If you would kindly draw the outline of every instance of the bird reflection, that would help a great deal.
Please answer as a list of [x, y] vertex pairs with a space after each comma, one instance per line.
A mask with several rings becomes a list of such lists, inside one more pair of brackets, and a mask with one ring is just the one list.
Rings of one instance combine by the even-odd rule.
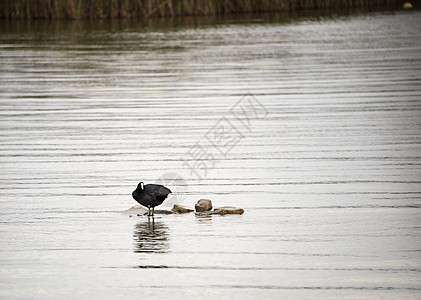
[[167, 251], [169, 247], [168, 234], [168, 227], [161, 222], [155, 222], [154, 217], [148, 217], [148, 221], [139, 223], [134, 226], [133, 238], [134, 240], [134, 253], [151, 252], [161, 253]]

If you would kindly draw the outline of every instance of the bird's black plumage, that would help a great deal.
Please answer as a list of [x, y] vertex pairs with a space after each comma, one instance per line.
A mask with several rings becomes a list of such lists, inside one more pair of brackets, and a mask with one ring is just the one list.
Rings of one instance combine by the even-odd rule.
[[150, 207], [154, 212], [154, 207], [160, 205], [167, 197], [171, 192], [171, 190], [167, 188], [162, 185], [150, 184], [144, 185], [143, 182], [140, 182], [137, 187], [132, 193], [133, 198], [140, 204], [148, 208], [148, 215], [150, 215]]

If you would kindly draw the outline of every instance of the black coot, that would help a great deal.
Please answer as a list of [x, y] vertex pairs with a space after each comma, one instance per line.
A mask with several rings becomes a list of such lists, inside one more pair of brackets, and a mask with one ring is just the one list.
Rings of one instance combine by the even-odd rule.
[[150, 209], [152, 206], [152, 216], [154, 213], [154, 207], [160, 205], [167, 197], [171, 192], [171, 190], [161, 185], [150, 184], [144, 185], [143, 182], [140, 182], [137, 187], [135, 191], [133, 191], [132, 195], [135, 200], [140, 204], [148, 208], [148, 216], [150, 216]]

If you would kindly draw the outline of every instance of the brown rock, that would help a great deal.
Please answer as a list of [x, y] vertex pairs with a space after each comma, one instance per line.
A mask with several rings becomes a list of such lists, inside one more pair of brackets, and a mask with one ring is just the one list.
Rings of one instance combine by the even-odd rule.
[[195, 215], [198, 216], [210, 216], [214, 214], [214, 212], [212, 211], [208, 211], [198, 212], [196, 211]]
[[403, 5], [403, 8], [406, 9], [412, 9], [413, 7], [411, 3], [407, 2], [406, 1]]
[[216, 214], [224, 215], [229, 214], [238, 214], [240, 215], [244, 213], [244, 210], [241, 208], [230, 206], [222, 206], [224, 207], [219, 207], [214, 209], [213, 213]]
[[205, 199], [200, 199], [195, 205], [196, 212], [200, 212], [209, 211], [212, 209], [212, 204], [211, 200]]
[[173, 211], [165, 210], [154, 210], [154, 214], [167, 214], [165, 215], [169, 214], [173, 214], [174, 213]]
[[173, 212], [176, 213], [180, 214], [193, 212], [194, 210], [182, 205], [178, 204], [174, 204], [173, 208], [172, 209]]

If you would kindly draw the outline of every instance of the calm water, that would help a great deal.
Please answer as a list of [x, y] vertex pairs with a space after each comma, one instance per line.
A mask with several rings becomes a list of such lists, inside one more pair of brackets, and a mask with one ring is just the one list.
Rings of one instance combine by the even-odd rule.
[[[329, 17], [239, 17], [216, 20], [157, 20], [150, 24], [110, 21], [99, 23], [67, 22], [1, 23], [0, 64], [0, 164], [0, 233], [0, 299], [138, 299], [142, 298], [295, 299], [305, 298], [392, 299], [417, 299], [421, 293], [421, 11], [400, 11]], [[243, 216], [156, 215], [154, 220], [120, 213], [136, 204], [130, 195], [140, 180], [159, 183], [163, 181], [175, 194], [163, 208], [179, 201], [191, 207], [199, 198], [212, 198], [214, 206], [233, 205], [246, 209]]]

